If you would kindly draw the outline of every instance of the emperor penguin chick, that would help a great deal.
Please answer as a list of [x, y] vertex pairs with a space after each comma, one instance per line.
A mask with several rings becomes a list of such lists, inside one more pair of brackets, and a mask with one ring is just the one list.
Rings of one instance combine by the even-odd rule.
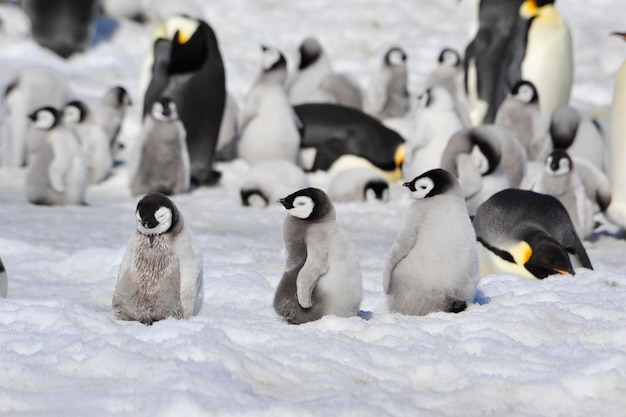
[[113, 156], [111, 151], [110, 140], [103, 128], [95, 119], [93, 113], [86, 103], [80, 100], [74, 100], [67, 103], [63, 110], [63, 120], [66, 125], [72, 128], [74, 133], [80, 142], [86, 157], [90, 180], [93, 185], [102, 182], [109, 175], [113, 165]]
[[284, 272], [276, 291], [273, 304], [276, 312], [290, 323], [297, 324], [318, 320], [325, 315], [332, 314], [343, 317], [357, 316], [362, 296], [362, 284], [360, 268], [351, 241], [336, 221], [334, 207], [325, 192], [316, 188], [305, 188], [279, 200], [289, 213], [283, 224], [283, 237], [286, 247], [287, 258]]
[[121, 263], [112, 303], [113, 311], [117, 319], [138, 321], [148, 325], [171, 316], [177, 319], [187, 319], [196, 314], [200, 308], [202, 297], [202, 258], [191, 230], [185, 225], [181, 214], [173, 202], [163, 194], [153, 193], [145, 196], [138, 202], [136, 213], [137, 229], [130, 240]]
[[333, 176], [328, 187], [328, 195], [333, 202], [352, 202], [350, 201], [364, 202], [376, 200], [387, 201], [389, 197], [389, 184], [379, 173], [372, 169], [367, 167], [356, 167], [340, 171]]
[[407, 66], [406, 63], [407, 57], [405, 52], [400, 47], [392, 47], [385, 54], [382, 65], [374, 77], [365, 95], [364, 111], [379, 119], [383, 119], [404, 116], [409, 110], [410, 106], [410, 102], [407, 84], [408, 84]]
[[135, 146], [129, 166], [129, 184], [131, 193], [135, 196], [152, 192], [160, 192], [167, 195], [185, 193], [190, 187], [190, 161], [185, 138], [186, 134], [184, 127], [178, 116], [176, 103], [165, 96], [152, 105], [152, 112], [144, 120], [144, 125]]
[[413, 315], [424, 315], [435, 311], [458, 312], [465, 310], [468, 304], [472, 302], [479, 279], [478, 261], [475, 241], [476, 237], [467, 211], [463, 193], [457, 180], [453, 175], [442, 169], [433, 169], [402, 185], [410, 188], [413, 198], [405, 224], [392, 247], [384, 268], [383, 287], [387, 295], [391, 312]]
[[47, 106], [37, 110], [29, 116], [34, 129], [44, 133], [36, 153], [28, 167], [25, 186], [28, 201], [34, 204], [56, 205], [77, 204], [84, 204], [86, 191], [89, 183], [86, 160], [78, 140], [70, 128], [63, 124], [61, 112], [55, 108]]
[[241, 201], [243, 206], [259, 206], [263, 207], [271, 204], [278, 203], [278, 199], [293, 192], [311, 186], [306, 174], [300, 167], [288, 161], [277, 159], [266, 159], [255, 163], [245, 175], [243, 182], [240, 188]]
[[300, 122], [289, 102], [285, 87], [287, 76], [287, 70], [286, 61], [282, 53], [277, 49], [263, 46], [263, 69], [258, 79], [252, 88], [240, 115], [240, 138], [238, 144], [238, 155], [251, 165], [262, 159], [283, 159], [299, 165], [300, 134], [299, 129]]

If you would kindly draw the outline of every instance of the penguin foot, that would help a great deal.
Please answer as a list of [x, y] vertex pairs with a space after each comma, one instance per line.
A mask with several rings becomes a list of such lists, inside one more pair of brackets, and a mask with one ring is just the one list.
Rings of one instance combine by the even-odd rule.
[[465, 301], [461, 300], [448, 299], [447, 302], [448, 304], [445, 310], [445, 312], [454, 313], [459, 313], [466, 310], [467, 306], [467, 304]]

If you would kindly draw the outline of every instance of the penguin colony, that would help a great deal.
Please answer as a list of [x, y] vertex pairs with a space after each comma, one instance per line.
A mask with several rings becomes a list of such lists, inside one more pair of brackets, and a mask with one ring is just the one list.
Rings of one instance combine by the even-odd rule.
[[[462, 55], [444, 47], [422, 91], [409, 92], [409, 54], [398, 45], [387, 50], [367, 89], [363, 89], [347, 75], [335, 73], [320, 41], [307, 37], [298, 48], [297, 71], [290, 75], [286, 55], [274, 46], [262, 46], [259, 74], [241, 108], [226, 90], [226, 75], [216, 34], [201, 14], [160, 15], [141, 81], [140, 98], [134, 100], [122, 86], [113, 86], [93, 105], [75, 95], [64, 77], [46, 68], [25, 68], [5, 87], [1, 112], [0, 168], [26, 169], [25, 188], [29, 203], [47, 205], [85, 205], [88, 186], [103, 182], [117, 169], [127, 170], [129, 194], [140, 199], [135, 210], [136, 226], [121, 263], [112, 302], [115, 318], [150, 324], [168, 317], [186, 320], [198, 312], [203, 298], [203, 261], [192, 231], [171, 197], [220, 182], [215, 161], [239, 159], [249, 172], [239, 190], [242, 206], [282, 205], [287, 211], [282, 229], [287, 260], [272, 303], [276, 313], [290, 323], [301, 324], [331, 314], [343, 317], [358, 316], [362, 297], [361, 273], [353, 243], [336, 218], [334, 204], [391, 200], [394, 190], [410, 201], [402, 227], [388, 254], [381, 281], [391, 312], [414, 315], [442, 312], [459, 313], [471, 307], [480, 276], [505, 272], [532, 279], [543, 279], [554, 274], [575, 274], [577, 268], [593, 268], [582, 242], [592, 235], [598, 215], [626, 228], [626, 176], [623, 163], [626, 129], [622, 115], [626, 106], [626, 66], [618, 72], [608, 138], [589, 115], [569, 104], [573, 67], [570, 31], [552, 0], [479, 1], [478, 30]], [[35, 0], [22, 2], [25, 11], [32, 19], [34, 40], [65, 58], [88, 47], [84, 33], [93, 24], [94, 2], [82, 2], [71, 16], [53, 16], [49, 19], [76, 24], [76, 38], [49, 35], [50, 27], [40, 23], [47, 6]], [[140, 100], [142, 108], [141, 132], [134, 138], [124, 137], [123, 122], [129, 107]], [[130, 156], [118, 167], [114, 166], [124, 138], [130, 145]], [[7, 297], [8, 277], [0, 260], [0, 296]], [[318, 189], [311, 174], [321, 172], [328, 176]], [[626, 40], [626, 33], [613, 34]]]

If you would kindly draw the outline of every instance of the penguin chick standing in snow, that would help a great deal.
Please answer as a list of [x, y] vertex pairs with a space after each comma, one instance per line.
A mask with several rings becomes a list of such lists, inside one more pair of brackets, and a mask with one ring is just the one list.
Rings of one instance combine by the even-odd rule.
[[86, 160], [78, 140], [70, 128], [63, 124], [61, 112], [53, 107], [44, 107], [37, 110], [29, 116], [34, 128], [45, 133], [32, 160], [28, 167], [26, 178], [26, 192], [28, 201], [34, 204], [56, 205], [75, 204], [85, 204], [85, 196], [89, 181]]
[[286, 60], [281, 52], [274, 48], [263, 46], [263, 69], [257, 81], [253, 86], [248, 96], [244, 107], [241, 113], [240, 125], [239, 129], [241, 133], [238, 145], [238, 156], [251, 164], [263, 159], [283, 159], [299, 165], [300, 133], [298, 127], [300, 123], [288, 99], [285, 87], [287, 76]]
[[120, 86], [114, 86], [104, 96], [96, 110], [95, 115], [99, 123], [109, 139], [112, 154], [114, 158], [123, 146], [119, 141], [119, 134], [128, 108], [132, 105], [132, 101], [126, 89]]
[[496, 115], [495, 124], [506, 128], [513, 132], [525, 148], [529, 161], [544, 161], [552, 150], [552, 144], [548, 133], [546, 121], [542, 115], [539, 103], [541, 98], [538, 95], [537, 90], [531, 82], [523, 80], [516, 83], [512, 88], [510, 93], [500, 106]]
[[8, 278], [7, 273], [1, 259], [0, 260], [0, 297], [6, 298], [7, 297], [8, 289]]
[[144, 125], [135, 146], [129, 165], [129, 184], [131, 193], [135, 196], [152, 192], [160, 192], [167, 195], [185, 193], [190, 187], [190, 175], [189, 156], [185, 139], [186, 133], [182, 123], [178, 116], [176, 103], [171, 99], [164, 97], [154, 103], [151, 114], [144, 119]]
[[110, 173], [113, 163], [113, 157], [111, 152], [110, 141], [103, 128], [96, 121], [93, 116], [92, 112], [83, 101], [77, 100], [73, 100], [65, 105], [63, 112], [63, 122], [73, 130], [81, 145], [86, 157], [90, 180], [93, 185], [104, 180]]
[[182, 216], [173, 202], [165, 196], [159, 193], [145, 195], [138, 203], [136, 211], [137, 230], [131, 238], [121, 263], [116, 285], [112, 300], [112, 308], [117, 319], [124, 320], [134, 320], [149, 325], [156, 321], [172, 316], [177, 319], [188, 319], [198, 312], [202, 299], [202, 258], [191, 230], [184, 224]]
[[513, 189], [506, 189], [495, 194], [479, 207], [473, 221], [478, 243], [478, 251], [481, 276], [497, 273], [511, 273], [525, 278], [542, 279], [553, 274], [575, 274], [570, 254], [576, 259], [576, 263], [586, 268], [594, 269], [566, 209], [556, 197], [527, 190]]
[[412, 315], [424, 315], [435, 311], [458, 312], [465, 310], [468, 304], [472, 302], [479, 279], [479, 273], [474, 231], [466, 207], [463, 192], [456, 178], [445, 170], [435, 169], [424, 173], [404, 185], [410, 189], [414, 200], [411, 204], [406, 222], [392, 247], [384, 268], [383, 287], [388, 299], [391, 311]]
[[285, 270], [277, 288], [273, 304], [276, 312], [292, 324], [299, 324], [320, 319], [323, 316], [332, 314], [343, 317], [349, 317], [357, 315], [362, 296], [362, 284], [360, 268], [351, 243], [348, 237], [336, 221], [334, 208], [328, 197], [322, 190], [315, 188], [305, 188], [279, 200], [289, 213], [283, 224], [283, 234], [287, 256]]
[[407, 58], [406, 54], [400, 47], [392, 47], [387, 52], [384, 57], [382, 65], [374, 77], [366, 93], [364, 108], [365, 112], [379, 119], [383, 119], [403, 116], [409, 111], [410, 105], [410, 101], [407, 84], [408, 84], [408, 79], [406, 62]]

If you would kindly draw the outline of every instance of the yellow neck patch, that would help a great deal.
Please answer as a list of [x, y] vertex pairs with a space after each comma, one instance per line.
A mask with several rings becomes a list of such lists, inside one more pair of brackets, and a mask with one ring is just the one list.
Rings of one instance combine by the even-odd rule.
[[526, 0], [522, 5], [520, 8], [520, 15], [525, 18], [529, 19], [538, 15], [540, 9], [537, 5], [535, 1], [536, 0]]

